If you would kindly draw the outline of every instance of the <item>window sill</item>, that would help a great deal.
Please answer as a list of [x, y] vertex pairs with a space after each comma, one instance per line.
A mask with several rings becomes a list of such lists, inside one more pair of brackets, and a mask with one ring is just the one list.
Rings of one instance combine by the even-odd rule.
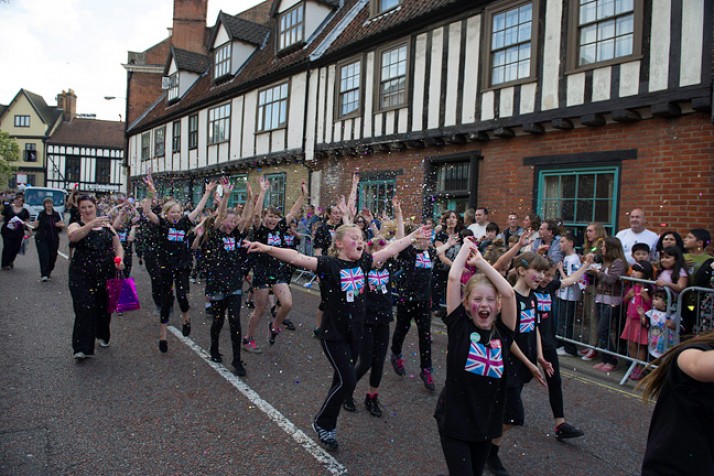
[[287, 125], [283, 125], [276, 128], [270, 129], [260, 130], [255, 132], [256, 135], [261, 134], [263, 134], [277, 131], [282, 130], [287, 130]]
[[566, 77], [568, 75], [580, 73], [589, 71], [605, 67], [617, 65], [637, 61], [643, 60], [643, 55], [639, 54], [637, 55], [632, 55], [624, 57], [620, 57], [613, 59], [605, 61], [594, 63], [589, 64], [581, 66], [567, 68], [565, 72]]

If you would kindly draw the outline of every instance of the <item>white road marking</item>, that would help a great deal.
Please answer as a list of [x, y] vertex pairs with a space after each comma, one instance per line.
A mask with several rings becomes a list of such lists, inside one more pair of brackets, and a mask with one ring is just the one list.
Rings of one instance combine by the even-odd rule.
[[289, 420], [238, 377], [221, 364], [212, 362], [208, 353], [189, 338], [183, 336], [180, 330], [173, 326], [168, 326], [168, 330], [178, 339], [197, 354], [211, 367], [246, 397], [252, 403], [264, 413], [327, 469], [329, 473], [335, 475], [347, 475], [347, 468], [339, 462]]
[[65, 254], [60, 251], [58, 251], [58, 255], [62, 257], [67, 260], [69, 260], [69, 256]]

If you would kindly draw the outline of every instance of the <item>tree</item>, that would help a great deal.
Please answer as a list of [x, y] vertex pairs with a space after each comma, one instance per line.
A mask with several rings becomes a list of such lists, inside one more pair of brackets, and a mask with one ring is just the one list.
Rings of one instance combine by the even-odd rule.
[[20, 161], [20, 148], [15, 139], [11, 137], [6, 131], [0, 131], [0, 187], [4, 188], [1, 184], [7, 184], [16, 168], [9, 163], [11, 162]]

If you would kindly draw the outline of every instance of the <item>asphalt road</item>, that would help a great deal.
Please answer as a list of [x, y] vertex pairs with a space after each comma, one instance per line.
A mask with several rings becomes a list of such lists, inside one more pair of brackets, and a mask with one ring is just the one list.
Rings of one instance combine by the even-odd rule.
[[[359, 413], [342, 412], [338, 424], [339, 453], [330, 454], [322, 450], [310, 425], [331, 384], [332, 372], [311, 332], [318, 300], [316, 293], [294, 284], [294, 307], [291, 318], [299, 328], [294, 332], [283, 331], [274, 347], [268, 347], [263, 334], [264, 354], [243, 356], [248, 374], [243, 380], [208, 359], [209, 323], [203, 311], [203, 286], [193, 285], [191, 291], [193, 331], [188, 340], [174, 328], [169, 338], [169, 354], [158, 353], [158, 317], [152, 316], [148, 276], [135, 262], [134, 275], [145, 309], [113, 317], [111, 347], [97, 350], [97, 357], [78, 365], [72, 357], [71, 335], [74, 316], [67, 284], [67, 260], [60, 257], [52, 281], [41, 283], [34, 243], [11, 271], [0, 271], [0, 286], [4, 289], [0, 317], [0, 473], [4, 475], [172, 475], [176, 474], [207, 475], [438, 475], [447, 473], [432, 415], [437, 395], [424, 389], [418, 376], [416, 328], [411, 331], [406, 341], [407, 375], [399, 378], [387, 363], [379, 397], [386, 410], [382, 419], [371, 417], [360, 405], [367, 387], [366, 378], [359, 382], [356, 394]], [[500, 456], [512, 475], [639, 475], [652, 406], [641, 402], [630, 386], [617, 386], [618, 376], [598, 376], [579, 360], [563, 358], [566, 418], [586, 432], [586, 437], [564, 443], [555, 441], [546, 390], [531, 382], [524, 391], [527, 424], [510, 432], [504, 440]], [[434, 323], [433, 348], [437, 394], [443, 384], [446, 340], [442, 327]], [[231, 360], [227, 323], [222, 334], [221, 349], [227, 362]], [[243, 328], [247, 327], [248, 312], [244, 307]], [[171, 323], [180, 327], [178, 316]]]

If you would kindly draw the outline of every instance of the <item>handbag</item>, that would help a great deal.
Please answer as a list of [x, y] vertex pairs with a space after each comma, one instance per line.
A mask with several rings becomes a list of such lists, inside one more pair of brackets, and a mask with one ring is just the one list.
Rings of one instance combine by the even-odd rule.
[[121, 313], [140, 309], [140, 305], [135, 283], [134, 278], [122, 278], [119, 271], [116, 278], [107, 280], [108, 304], [108, 313]]

